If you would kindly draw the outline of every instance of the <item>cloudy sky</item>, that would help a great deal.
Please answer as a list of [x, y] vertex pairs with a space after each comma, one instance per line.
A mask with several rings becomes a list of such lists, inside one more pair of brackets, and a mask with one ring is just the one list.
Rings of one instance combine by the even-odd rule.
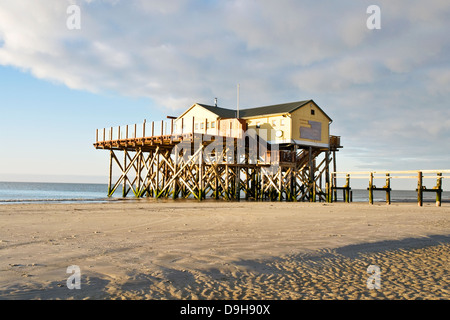
[[[177, 115], [195, 102], [213, 104], [216, 96], [221, 107], [236, 108], [236, 86], [240, 84], [240, 108], [312, 99], [333, 119], [332, 134], [341, 136], [344, 147], [339, 153], [338, 170], [450, 169], [450, 4], [448, 0], [342, 1], [310, 0], [209, 1], [203, 0], [0, 0], [0, 131], [2, 142], [0, 162], [0, 180], [29, 180], [106, 182], [108, 154], [94, 149], [95, 129], [162, 119], [169, 115]], [[374, 4], [380, 7], [381, 29], [369, 29], [367, 7]], [[80, 8], [80, 30], [67, 27], [73, 16], [66, 11], [72, 3]]]

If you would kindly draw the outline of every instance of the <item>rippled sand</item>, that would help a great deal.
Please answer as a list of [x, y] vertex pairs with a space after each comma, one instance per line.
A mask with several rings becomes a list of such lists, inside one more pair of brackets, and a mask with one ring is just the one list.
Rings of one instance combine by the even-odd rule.
[[[91, 204], [25, 204], [0, 206], [0, 299], [284, 299], [450, 299], [449, 259], [450, 251], [450, 206], [446, 204], [439, 208], [427, 203], [422, 209], [413, 204], [373, 205], [368, 204], [278, 203], [167, 201], [143, 201], [134, 201]], [[66, 280], [70, 276], [65, 269], [75, 264], [81, 269], [81, 289], [68, 290]], [[367, 289], [367, 269], [371, 264], [380, 267], [381, 289]]]

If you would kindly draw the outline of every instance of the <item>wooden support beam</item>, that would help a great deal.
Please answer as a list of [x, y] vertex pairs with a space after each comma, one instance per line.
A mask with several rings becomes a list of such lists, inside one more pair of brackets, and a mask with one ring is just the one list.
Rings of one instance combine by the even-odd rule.
[[436, 206], [441, 206], [442, 188], [442, 173], [437, 173], [437, 180], [435, 190], [436, 188]]
[[[127, 179], [127, 176], [123, 171], [123, 183], [122, 196], [124, 199], [127, 195], [126, 188]], [[124, 150], [124, 168], [127, 168], [127, 150]]]
[[386, 183], [385, 187], [386, 191], [386, 204], [390, 205], [391, 203], [391, 194], [390, 179], [391, 181], [390, 174], [388, 173], [386, 173]]
[[344, 201], [348, 203], [350, 202], [350, 176], [348, 173], [346, 176], [346, 183], [344, 187]]
[[136, 197], [140, 197], [141, 195], [141, 179], [142, 161], [143, 156], [142, 152], [140, 152], [137, 161], [136, 180], [136, 188], [135, 195]]
[[235, 200], [240, 201], [240, 168], [241, 167], [237, 166], [235, 168], [236, 173], [235, 171]]
[[417, 190], [418, 194], [418, 206], [423, 206], [423, 173], [420, 171], [419, 171], [417, 176], [418, 182], [418, 186]]
[[[333, 171], [335, 172], [337, 171], [336, 162], [336, 152], [337, 151], [333, 150]], [[335, 188], [337, 185], [337, 177], [335, 174], [333, 178], [333, 184]], [[337, 201], [337, 190], [334, 189], [334, 201]]]
[[113, 159], [113, 155], [114, 153], [112, 149], [110, 150], [109, 165], [109, 172], [108, 189], [108, 197], [111, 197], [112, 195], [112, 177], [113, 171], [112, 167]]

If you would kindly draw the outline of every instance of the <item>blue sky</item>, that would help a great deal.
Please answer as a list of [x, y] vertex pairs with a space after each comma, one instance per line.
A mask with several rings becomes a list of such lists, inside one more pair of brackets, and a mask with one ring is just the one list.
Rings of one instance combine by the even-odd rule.
[[[450, 4], [445, 0], [417, 1], [311, 1], [205, 1], [175, 0], [171, 1], [117, 0], [88, 1], [34, 0], [4, 0], [0, 4], [0, 133], [3, 141], [0, 162], [0, 180], [18, 181], [107, 182], [107, 153], [93, 148], [95, 129], [162, 119], [169, 115], [177, 115], [195, 102], [213, 103], [216, 96], [221, 107], [234, 108], [236, 103], [236, 85], [240, 83], [240, 103], [242, 108], [309, 99], [315, 100], [332, 118], [332, 134], [342, 136], [343, 149], [338, 156], [338, 170], [387, 170], [450, 169], [450, 41], [448, 35], [450, 28]], [[373, 3], [381, 7], [381, 30], [368, 30], [366, 8]], [[81, 30], [67, 29], [67, 8], [71, 3], [80, 6]]]
[[96, 129], [130, 123], [140, 123], [145, 117], [159, 119], [166, 116], [162, 111], [154, 108], [149, 98], [128, 98], [113, 93], [95, 94], [88, 92], [70, 89], [63, 85], [37, 79], [15, 68], [0, 66], [1, 102], [0, 133], [4, 138], [1, 164], [2, 168], [0, 175], [4, 180], [13, 181], [102, 182], [106, 181], [104, 177], [107, 173], [106, 152], [98, 151], [93, 148]]

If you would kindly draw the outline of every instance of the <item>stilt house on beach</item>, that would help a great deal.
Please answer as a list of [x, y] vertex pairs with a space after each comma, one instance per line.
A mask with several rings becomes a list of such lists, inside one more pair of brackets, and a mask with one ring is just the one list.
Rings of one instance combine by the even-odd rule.
[[[170, 120], [116, 127], [97, 131], [95, 148], [110, 150], [110, 174], [108, 196], [112, 196], [122, 185], [122, 196], [127, 196], [131, 190], [137, 197], [149, 196], [158, 198], [162, 197], [183, 198], [193, 197], [199, 200], [209, 197], [217, 199], [236, 200], [241, 198], [258, 200], [317, 201], [325, 201], [331, 194], [329, 175], [330, 162], [336, 167], [336, 152], [341, 148], [340, 137], [330, 135], [331, 118], [312, 99], [294, 102], [239, 110], [230, 109], [198, 103], [194, 104], [177, 117], [166, 117]], [[258, 141], [256, 145], [249, 142], [248, 132], [252, 132]], [[114, 182], [114, 163], [119, 171], [119, 178]], [[115, 155], [119, 151], [123, 151], [123, 162]], [[250, 155], [255, 153], [255, 147], [258, 158], [252, 160]]]

